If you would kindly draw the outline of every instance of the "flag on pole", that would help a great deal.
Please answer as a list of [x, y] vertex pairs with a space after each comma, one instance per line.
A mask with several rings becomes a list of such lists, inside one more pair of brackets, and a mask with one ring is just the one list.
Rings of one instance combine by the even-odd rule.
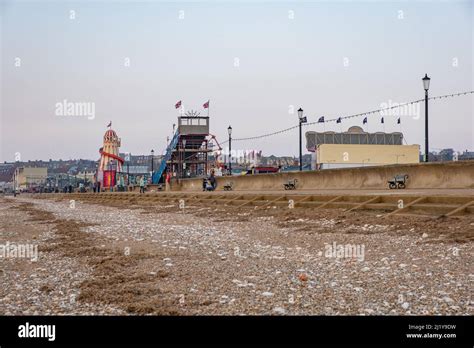
[[341, 123], [342, 121], [340, 116], [336, 121], [336, 123]]
[[368, 121], [366, 116], [363, 120], [363, 124], [366, 124]]
[[207, 102], [203, 104], [203, 108], [207, 109], [208, 107], [209, 109], [209, 105], [210, 101], [208, 100]]
[[397, 124], [401, 124], [401, 118], [399, 118], [398, 117]]
[[325, 116], [321, 116], [318, 120], [318, 123], [324, 123], [325, 122], [324, 117]]
[[384, 118], [382, 116], [381, 121], [381, 123], [384, 124]]
[[107, 126], [109, 129], [112, 125], [112, 122], [111, 120]]
[[181, 107], [182, 103], [181, 99], [180, 101], [179, 101], [175, 104], [175, 108], [177, 109]]

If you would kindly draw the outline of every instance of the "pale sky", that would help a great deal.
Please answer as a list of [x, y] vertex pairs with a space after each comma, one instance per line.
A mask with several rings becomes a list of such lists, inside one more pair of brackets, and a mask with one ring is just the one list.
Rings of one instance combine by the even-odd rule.
[[[426, 72], [431, 77], [430, 96], [473, 90], [473, 1], [416, 1], [411, 2], [343, 1], [326, 2], [314, 1], [198, 1], [188, 2], [140, 1], [100, 1], [80, 2], [3, 0], [0, 4], [1, 26], [1, 76], [0, 161], [13, 161], [17, 152], [22, 160], [86, 158], [96, 159], [109, 120], [122, 140], [121, 151], [136, 154], [162, 153], [178, 114], [173, 105], [181, 99], [186, 109], [194, 109], [206, 114], [201, 105], [210, 98], [211, 132], [221, 141], [227, 140], [227, 126], [232, 125], [234, 138], [248, 137], [279, 130], [297, 124], [297, 109], [302, 106], [310, 122], [322, 117], [331, 118], [377, 109], [383, 104], [407, 102], [425, 97], [421, 80]], [[474, 149], [474, 99], [472, 95], [430, 102], [430, 149], [435, 150], [451, 147], [457, 150]], [[263, 150], [264, 155], [298, 155], [298, 135], [297, 130], [260, 140], [233, 143], [233, 150]], [[408, 144], [424, 144], [424, 110], [422, 106], [420, 115], [403, 115], [401, 129]], [[56, 116], [56, 104], [63, 101], [88, 103], [95, 106], [95, 116]], [[379, 116], [369, 116], [368, 131], [383, 131]], [[399, 131], [395, 116], [385, 116], [385, 132]], [[339, 124], [307, 126], [305, 130], [340, 130]], [[362, 117], [343, 122], [342, 129], [362, 124]]]

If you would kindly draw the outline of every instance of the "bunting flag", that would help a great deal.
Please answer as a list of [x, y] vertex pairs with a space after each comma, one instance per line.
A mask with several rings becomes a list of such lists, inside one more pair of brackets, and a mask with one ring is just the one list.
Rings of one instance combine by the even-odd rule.
[[207, 109], [208, 107], [209, 109], [209, 105], [210, 101], [208, 100], [207, 102], [203, 104], [203, 108]]
[[381, 121], [381, 123], [384, 124], [384, 118], [382, 116]]
[[[393, 105], [388, 107], [361, 113], [348, 115], [332, 119], [324, 120], [323, 123], [336, 121], [336, 123], [341, 123], [343, 119], [349, 119], [358, 117], [362, 117], [387, 111], [414, 104], [421, 103], [425, 101], [425, 99], [419, 99], [406, 103]], [[232, 138], [232, 140], [237, 141], [245, 141], [259, 139], [281, 134], [290, 131], [299, 127], [299, 124], [290, 127], [272, 132], [250, 137], [240, 138]], [[463, 95], [474, 94], [474, 90], [472, 91], [467, 91], [448, 95], [444, 95], [432, 97], [429, 97], [428, 100], [433, 100], [451, 97], [455, 97]], [[313, 125], [322, 122], [318, 120], [313, 122], [307, 123], [307, 125]], [[364, 124], [368, 124], [368, 119], [369, 118], [365, 117], [363, 123]], [[397, 118], [397, 124], [401, 125], [401, 118]], [[221, 145], [227, 142], [229, 141], [223, 141]]]
[[325, 122], [324, 117], [323, 115], [322, 118], [321, 116], [318, 120], [318, 123], [324, 123]]
[[182, 103], [181, 99], [180, 101], [179, 101], [175, 104], [175, 108], [177, 109], [181, 107]]

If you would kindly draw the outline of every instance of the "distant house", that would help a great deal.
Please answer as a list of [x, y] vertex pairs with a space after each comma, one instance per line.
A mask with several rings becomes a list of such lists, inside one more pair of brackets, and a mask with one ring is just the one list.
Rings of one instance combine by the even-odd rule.
[[459, 155], [458, 159], [461, 160], [474, 160], [474, 151], [470, 151], [466, 150], [460, 155]]
[[15, 170], [15, 166], [11, 163], [0, 163], [0, 181], [5, 182], [10, 182], [12, 179], [13, 174]]
[[14, 184], [16, 189], [26, 189], [30, 187], [40, 186], [45, 184], [48, 175], [48, 171], [46, 167], [17, 167], [14, 172], [13, 177]]

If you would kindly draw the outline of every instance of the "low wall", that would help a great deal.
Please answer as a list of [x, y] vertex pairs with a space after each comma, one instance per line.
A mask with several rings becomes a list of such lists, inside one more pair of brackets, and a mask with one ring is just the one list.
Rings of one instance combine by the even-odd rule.
[[[222, 190], [223, 185], [227, 182], [232, 181], [234, 185], [234, 190], [243, 190], [247, 191], [258, 190], [283, 190], [283, 184], [289, 179], [298, 179], [298, 189], [306, 190], [317, 189], [387, 189], [387, 180], [398, 174], [409, 174], [407, 188], [419, 189], [426, 188], [474, 188], [474, 161], [458, 161], [456, 162], [442, 162], [379, 166], [375, 167], [343, 168], [301, 172], [288, 172], [269, 174], [246, 175], [229, 177], [217, 177], [218, 190]], [[184, 179], [172, 183], [172, 191], [202, 191], [202, 179]]]

